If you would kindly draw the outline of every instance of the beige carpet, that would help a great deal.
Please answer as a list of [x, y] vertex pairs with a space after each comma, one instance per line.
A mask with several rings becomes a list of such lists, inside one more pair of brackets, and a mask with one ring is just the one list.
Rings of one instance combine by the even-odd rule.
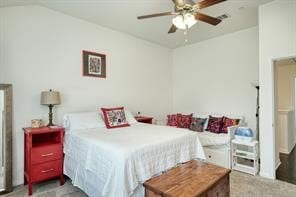
[[[231, 183], [231, 196], [234, 197], [296, 197], [296, 185], [290, 184], [282, 181], [265, 179], [260, 177], [256, 177], [234, 171], [231, 174]], [[34, 185], [33, 190], [34, 193], [33, 196], [40, 197], [87, 197], [82, 191], [77, 188], [72, 186], [70, 179], [63, 186], [59, 186], [58, 181], [50, 181], [36, 185]], [[15, 188], [13, 192], [3, 196], [8, 197], [22, 197], [27, 196], [27, 188], [24, 186], [20, 186]]]

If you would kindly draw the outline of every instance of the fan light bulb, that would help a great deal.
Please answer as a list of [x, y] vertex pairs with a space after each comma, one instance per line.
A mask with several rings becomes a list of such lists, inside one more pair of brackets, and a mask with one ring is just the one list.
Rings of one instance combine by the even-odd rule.
[[193, 14], [187, 13], [183, 15], [179, 15], [174, 18], [173, 19], [172, 21], [175, 26], [179, 29], [185, 29], [190, 28], [197, 22]]

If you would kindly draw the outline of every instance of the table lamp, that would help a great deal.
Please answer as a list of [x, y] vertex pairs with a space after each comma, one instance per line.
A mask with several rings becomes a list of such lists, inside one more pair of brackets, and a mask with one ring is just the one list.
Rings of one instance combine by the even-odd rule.
[[57, 91], [53, 91], [50, 89], [49, 91], [45, 91], [41, 92], [41, 105], [47, 105], [49, 108], [49, 122], [47, 126], [54, 126], [54, 124], [52, 122], [53, 112], [52, 114], [52, 109], [54, 105], [59, 105], [60, 103], [60, 93]]

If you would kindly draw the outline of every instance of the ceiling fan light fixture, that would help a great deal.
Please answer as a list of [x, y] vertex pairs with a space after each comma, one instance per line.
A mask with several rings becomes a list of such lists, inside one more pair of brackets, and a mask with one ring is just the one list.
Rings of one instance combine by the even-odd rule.
[[172, 19], [172, 23], [179, 29], [185, 29], [190, 28], [197, 22], [194, 15], [190, 13], [187, 13], [183, 15], [182, 14], [177, 16], [176, 17]]

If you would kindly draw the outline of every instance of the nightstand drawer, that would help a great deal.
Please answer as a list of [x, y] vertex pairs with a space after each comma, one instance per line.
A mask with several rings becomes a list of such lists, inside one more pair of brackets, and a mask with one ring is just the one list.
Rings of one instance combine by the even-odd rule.
[[32, 167], [32, 182], [35, 182], [44, 180], [58, 176], [62, 174], [62, 160], [60, 159], [58, 160], [52, 161], [40, 164], [34, 165]]
[[40, 147], [36, 147], [32, 148], [31, 156], [32, 164], [36, 164], [45, 162], [50, 161], [56, 160], [62, 158], [62, 145], [58, 144], [56, 145], [49, 145]]

